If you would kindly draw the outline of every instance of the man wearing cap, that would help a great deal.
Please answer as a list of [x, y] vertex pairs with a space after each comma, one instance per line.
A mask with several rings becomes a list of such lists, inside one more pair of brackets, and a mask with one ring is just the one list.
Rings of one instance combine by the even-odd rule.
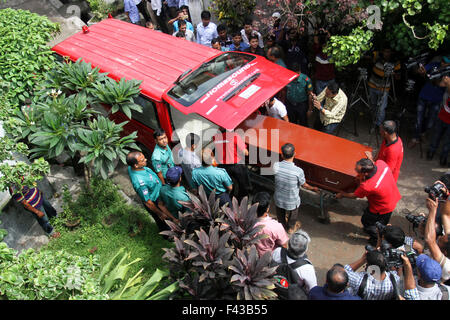
[[178, 223], [178, 219], [173, 216], [159, 199], [161, 187], [161, 182], [158, 177], [150, 168], [146, 167], [147, 163], [147, 160], [141, 151], [133, 151], [128, 154], [126, 159], [128, 166], [128, 173], [134, 189], [142, 201], [145, 209], [149, 212], [155, 221], [160, 231], [168, 230], [169, 228], [164, 220], [168, 219]]
[[163, 184], [165, 184], [165, 178], [167, 170], [171, 167], [175, 166], [171, 149], [168, 145], [168, 139], [164, 130], [160, 128], [155, 130], [153, 135], [155, 139], [156, 144], [151, 158], [153, 168], [155, 172]]
[[233, 188], [233, 184], [231, 179], [226, 170], [222, 168], [217, 168], [212, 165], [213, 161], [212, 152], [210, 149], [205, 148], [202, 153], [202, 166], [194, 169], [192, 173], [193, 188], [198, 189], [200, 185], [203, 185], [206, 195], [209, 196], [212, 191], [215, 190], [216, 195], [220, 200], [220, 206], [231, 201], [229, 194]]
[[191, 202], [191, 201], [185, 189], [181, 184], [181, 176], [183, 171], [180, 166], [176, 166], [168, 169], [166, 176], [166, 184], [161, 187], [160, 195], [161, 199], [164, 203], [171, 214], [178, 219], [178, 212], [184, 212], [185, 208], [179, 201]]
[[418, 280], [417, 287], [419, 294], [420, 300], [449, 300], [450, 287], [440, 284], [442, 273], [441, 267], [438, 262], [424, 254], [417, 256], [416, 263], [418, 274]]

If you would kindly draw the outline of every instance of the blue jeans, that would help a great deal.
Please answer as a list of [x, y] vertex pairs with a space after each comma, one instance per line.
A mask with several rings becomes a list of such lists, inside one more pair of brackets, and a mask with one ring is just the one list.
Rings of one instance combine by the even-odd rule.
[[324, 81], [320, 80], [316, 80], [316, 95], [318, 95], [326, 88], [328, 84], [331, 80]]
[[379, 90], [369, 87], [369, 99], [372, 110], [375, 115], [375, 125], [379, 127], [384, 120], [385, 118], [385, 111], [387, 107], [389, 91], [383, 91]]
[[49, 217], [56, 217], [57, 215], [56, 211], [50, 203], [44, 198], [43, 199], [43, 203], [40, 208], [36, 208], [36, 209], [41, 211], [44, 213], [44, 217], [40, 218], [36, 215], [33, 212], [33, 216], [35, 217], [39, 224], [45, 232], [49, 235], [51, 235], [53, 231], [53, 227], [50, 225], [49, 221]]
[[438, 118], [436, 122], [431, 142], [429, 147], [428, 152], [435, 153], [439, 145], [441, 140], [443, 140], [443, 145], [442, 150], [440, 155], [440, 159], [447, 159], [448, 154], [450, 149], [450, 124], [444, 122]]
[[419, 139], [421, 134], [430, 129], [435, 125], [440, 106], [440, 102], [433, 102], [425, 100], [419, 98], [417, 104], [417, 112], [415, 128], [414, 138]]
[[340, 123], [331, 123], [331, 124], [324, 126], [323, 125], [323, 129], [322, 132], [330, 134], [334, 134], [339, 124]]

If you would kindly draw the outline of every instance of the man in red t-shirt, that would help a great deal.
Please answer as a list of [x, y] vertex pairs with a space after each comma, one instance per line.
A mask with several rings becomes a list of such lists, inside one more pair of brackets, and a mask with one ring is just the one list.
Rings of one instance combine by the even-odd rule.
[[443, 145], [440, 156], [440, 162], [441, 166], [446, 166], [448, 154], [450, 150], [450, 78], [448, 74], [442, 77], [439, 83], [439, 87], [446, 87], [437, 121], [436, 122], [435, 127], [429, 148], [427, 152], [427, 160], [432, 160], [433, 157], [436, 151], [439, 146], [441, 139], [444, 140]]
[[[397, 135], [396, 131], [397, 127], [395, 121], [389, 120], [384, 121], [380, 127], [380, 134], [383, 140], [379, 151], [375, 159], [375, 160], [383, 160], [388, 166], [391, 170], [393, 175], [396, 182], [398, 181], [398, 179], [403, 158], [403, 144], [401, 138]], [[367, 151], [366, 150], [366, 154], [369, 159], [373, 161], [373, 157], [371, 152]]]
[[361, 219], [364, 231], [370, 235], [369, 243], [372, 245], [377, 245], [378, 233], [375, 224], [378, 221], [385, 225], [389, 223], [390, 218], [401, 196], [391, 171], [387, 164], [383, 160], [378, 160], [374, 163], [369, 159], [365, 158], [358, 161], [355, 168], [358, 177], [360, 181], [359, 187], [352, 193], [348, 193], [342, 192], [335, 195], [339, 199], [343, 197], [350, 198], [362, 198], [366, 197], [368, 201], [368, 208], [366, 208]]
[[245, 164], [245, 156], [248, 156], [248, 150], [243, 140], [237, 133], [228, 131], [221, 129], [221, 133], [216, 134], [213, 138], [215, 146], [215, 158], [218, 163], [218, 166], [225, 169], [232, 179], [235, 186], [233, 189], [234, 195], [239, 201], [251, 191], [251, 186], [247, 168]]

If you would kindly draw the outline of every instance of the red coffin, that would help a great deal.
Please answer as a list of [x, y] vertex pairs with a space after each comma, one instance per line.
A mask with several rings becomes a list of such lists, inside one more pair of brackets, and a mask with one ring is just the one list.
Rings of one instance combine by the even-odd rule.
[[[353, 192], [357, 186], [355, 167], [356, 162], [361, 159], [366, 157], [365, 151], [372, 151], [372, 148], [338, 137], [305, 127], [270, 117], [255, 114], [247, 119], [236, 128], [244, 130], [245, 134], [245, 141], [251, 150], [252, 147], [261, 149], [281, 155], [281, 146], [286, 143], [292, 143], [295, 147], [295, 161], [296, 165], [303, 169], [308, 183], [328, 191], [335, 192]], [[279, 136], [279, 142], [272, 147], [271, 138], [272, 134]], [[267, 134], [268, 139], [259, 139], [259, 134]]]

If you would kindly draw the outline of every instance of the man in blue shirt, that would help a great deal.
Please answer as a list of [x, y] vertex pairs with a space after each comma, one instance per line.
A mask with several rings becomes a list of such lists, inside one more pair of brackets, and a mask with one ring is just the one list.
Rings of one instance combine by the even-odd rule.
[[171, 167], [175, 166], [173, 158], [172, 152], [168, 145], [168, 139], [164, 130], [159, 128], [153, 133], [155, 140], [156, 144], [151, 158], [153, 168], [159, 178], [164, 185], [165, 183], [165, 178], [167, 170]]
[[349, 279], [343, 265], [339, 264], [335, 264], [327, 273], [326, 278], [326, 284], [322, 287], [316, 286], [310, 290], [308, 299], [311, 300], [361, 300], [360, 296], [355, 296], [349, 293], [347, 289], [348, 281]]
[[124, 11], [127, 15], [131, 23], [140, 25], [140, 17], [138, 8], [134, 0], [124, 0]]
[[192, 180], [193, 186], [196, 190], [202, 184], [208, 197], [214, 188], [216, 195], [220, 200], [219, 205], [221, 206], [231, 201], [229, 194], [233, 188], [232, 184], [232, 180], [225, 169], [212, 166], [213, 159], [211, 149], [204, 149], [202, 153], [202, 167], [196, 168], [192, 171]]
[[167, 185], [162, 186], [160, 194], [161, 198], [167, 207], [167, 208], [172, 215], [178, 219], [178, 212], [185, 212], [185, 207], [178, 201], [191, 202], [191, 201], [185, 189], [185, 187], [181, 186], [181, 176], [183, 171], [180, 166], [170, 167], [166, 174]]
[[151, 215], [154, 219], [160, 231], [168, 230], [169, 228], [164, 220], [168, 219], [173, 221], [178, 224], [179, 222], [167, 209], [162, 201], [159, 201], [161, 186], [161, 182], [158, 177], [150, 168], [146, 167], [147, 163], [147, 160], [141, 152], [133, 151], [128, 154], [126, 159], [128, 166], [128, 173], [134, 189], [139, 196], [143, 203], [145, 208]]
[[242, 37], [240, 33], [241, 32], [237, 32], [237, 31], [232, 33], [232, 43], [229, 47], [229, 50], [232, 51], [239, 51], [243, 52], [250, 47], [248, 45], [242, 41]]
[[[440, 107], [440, 105], [445, 89], [432, 81], [427, 81], [420, 91], [417, 103], [417, 110], [415, 127], [414, 136], [408, 145], [409, 148], [412, 148], [418, 144], [421, 137], [426, 131], [434, 127]], [[441, 62], [432, 62], [424, 66], [420, 65], [418, 72], [422, 77], [426, 77], [426, 74], [430, 72], [435, 68], [444, 67], [450, 64], [450, 57], [443, 57]], [[425, 117], [426, 113], [428, 117]]]

